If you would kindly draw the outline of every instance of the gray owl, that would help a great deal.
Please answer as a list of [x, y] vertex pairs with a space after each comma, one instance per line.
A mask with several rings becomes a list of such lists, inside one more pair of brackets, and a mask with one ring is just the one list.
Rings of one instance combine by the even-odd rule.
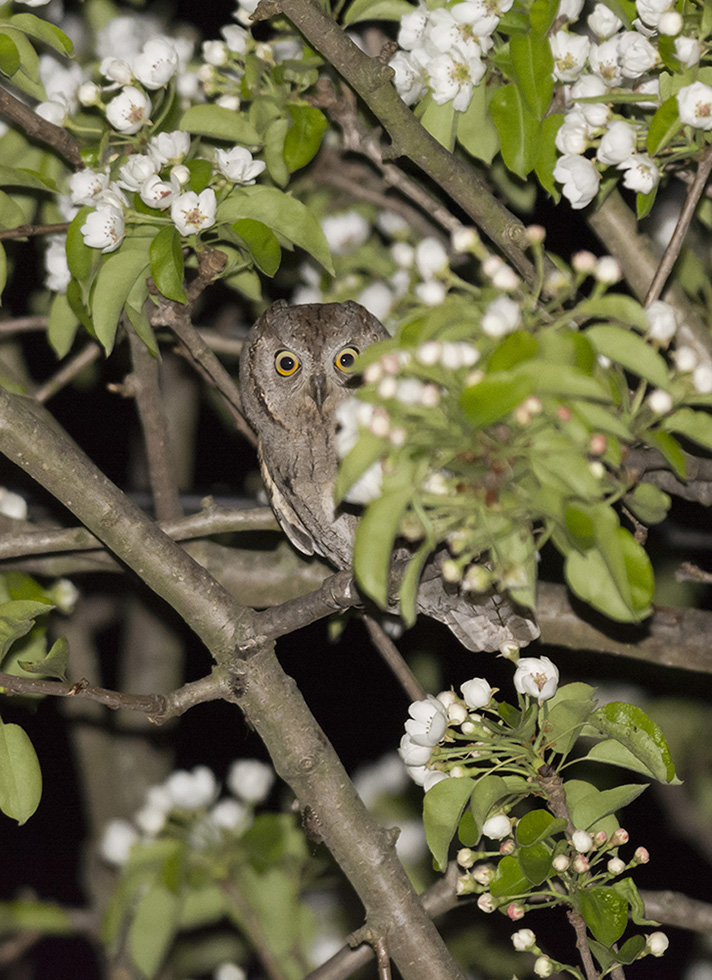
[[[390, 336], [380, 322], [356, 302], [289, 306], [281, 300], [261, 315], [246, 337], [240, 361], [240, 388], [244, 413], [258, 436], [258, 453], [262, 475], [276, 516], [294, 546], [307, 555], [317, 554], [341, 569], [350, 568], [358, 510], [347, 504], [335, 505], [334, 492], [338, 462], [336, 450], [336, 408], [351, 394], [359, 379], [351, 373], [356, 357], [372, 343]], [[437, 569], [437, 556], [425, 566], [418, 595], [418, 610], [446, 624], [469, 650], [496, 650], [503, 642], [514, 640], [523, 646], [538, 635], [536, 624], [498, 595], [465, 596], [443, 581]]]

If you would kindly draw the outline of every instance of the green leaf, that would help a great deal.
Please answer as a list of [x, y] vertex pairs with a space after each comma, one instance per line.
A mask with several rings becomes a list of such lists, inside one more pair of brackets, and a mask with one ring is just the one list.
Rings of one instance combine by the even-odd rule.
[[190, 179], [186, 189], [199, 194], [207, 187], [212, 177], [213, 171], [213, 166], [210, 161], [203, 159], [196, 159], [185, 162], [190, 172]]
[[86, 220], [87, 215], [95, 209], [84, 205], [71, 221], [67, 234], [66, 250], [68, 265], [73, 276], [82, 286], [86, 286], [94, 269], [103, 256], [98, 249], [91, 248], [85, 244], [81, 229]]
[[523, 179], [533, 169], [538, 159], [540, 146], [541, 124], [525, 103], [517, 86], [512, 83], [500, 88], [494, 93], [490, 102], [490, 111], [499, 135], [503, 160], [507, 168]]
[[149, 253], [151, 275], [157, 288], [166, 298], [183, 304], [187, 303], [187, 295], [184, 285], [184, 264], [181, 237], [175, 225], [161, 229], [151, 243]]
[[0, 720], [0, 809], [9, 817], [22, 825], [33, 815], [39, 804], [42, 791], [42, 777], [38, 759], [29, 737], [21, 727], [15, 724], [5, 724]]
[[[559, 699], [552, 705], [551, 701], [547, 702], [547, 712], [546, 717], [541, 726], [542, 730], [546, 737], [548, 745], [556, 752], [565, 755], [569, 752], [580, 735], [584, 724], [590, 716], [595, 708], [595, 702], [585, 695], [581, 698], [572, 697], [565, 699]], [[573, 687], [578, 685], [566, 685], [562, 690]], [[589, 685], [579, 685], [586, 689]]]
[[7, 255], [4, 246], [0, 245], [0, 296], [2, 296], [7, 282]]
[[5, 33], [0, 33], [0, 71], [7, 76], [14, 76], [18, 69], [20, 64], [20, 56], [16, 43]]
[[265, 136], [264, 157], [269, 174], [273, 181], [281, 186], [285, 186], [289, 180], [289, 170], [284, 158], [284, 143], [290, 124], [288, 119], [280, 117], [270, 123], [266, 130]]
[[706, 411], [696, 411], [690, 408], [680, 408], [661, 422], [663, 430], [675, 432], [693, 441], [707, 449], [712, 449], [712, 416]]
[[615, 325], [601, 324], [588, 329], [585, 334], [592, 343], [597, 352], [615, 361], [634, 374], [651, 382], [660, 388], [667, 389], [670, 384], [669, 370], [664, 359], [652, 346], [636, 334]]
[[278, 240], [274, 233], [263, 222], [250, 218], [237, 220], [233, 225], [232, 228], [246, 244], [256, 264], [265, 275], [272, 277], [277, 271], [281, 262], [281, 248]]
[[419, 546], [413, 557], [411, 558], [401, 579], [399, 590], [399, 614], [407, 627], [414, 625], [417, 615], [417, 598], [421, 575], [425, 564], [435, 545], [435, 540], [427, 537]]
[[[583, 758], [588, 760], [616, 766], [636, 772], [650, 778], [657, 778], [655, 772], [647, 765], [638, 758], [627, 748], [615, 739], [606, 739], [595, 744]], [[675, 778], [670, 782], [676, 785], [680, 781]]]
[[420, 116], [420, 121], [423, 127], [442, 145], [451, 152], [454, 148], [458, 115], [451, 101], [441, 105], [434, 100], [430, 94], [424, 98], [420, 104], [423, 110]]
[[10, 196], [3, 191], [0, 191], [0, 229], [4, 230], [15, 229], [27, 222], [27, 217], [23, 209], [14, 197]]
[[528, 108], [537, 120], [542, 121], [550, 107], [553, 94], [553, 72], [554, 62], [548, 37], [529, 31], [526, 35], [511, 36], [510, 45], [510, 55], [516, 78], [517, 86]]
[[519, 820], [516, 830], [516, 841], [523, 846], [530, 846], [544, 841], [565, 830], [567, 826], [566, 820], [562, 818], [555, 818], [549, 811], [542, 809], [536, 809], [528, 812]]
[[640, 303], [631, 297], [614, 293], [610, 293], [593, 299], [585, 300], [576, 307], [576, 313], [608, 321], [617, 320], [625, 324], [630, 324], [643, 333], [648, 332], [649, 324], [644, 310]]
[[14, 186], [32, 188], [46, 191], [57, 190], [54, 186], [54, 182], [43, 177], [39, 174], [27, 169], [9, 166], [0, 165], [0, 186]]
[[443, 869], [447, 863], [449, 845], [455, 834], [460, 818], [473, 790], [474, 781], [466, 777], [444, 779], [435, 784], [424, 794], [423, 817], [427, 844], [439, 869]]
[[288, 112], [292, 119], [292, 124], [286, 134], [283, 148], [284, 158], [289, 170], [293, 172], [303, 167], [311, 161], [318, 151], [327, 125], [326, 117], [320, 110], [308, 104], [288, 105]]
[[327, 242], [319, 223], [310, 210], [299, 201], [276, 188], [256, 185], [235, 190], [219, 205], [217, 215], [219, 221], [226, 221], [232, 224], [241, 218], [251, 218], [263, 223], [278, 235], [304, 249], [320, 262], [329, 273], [335, 274]]
[[489, 774], [478, 779], [472, 790], [470, 808], [479, 832], [481, 834], [483, 825], [489, 816], [494, 807], [510, 795], [510, 790], [502, 777], [493, 774]]
[[467, 108], [457, 115], [456, 121], [457, 127], [457, 141], [474, 157], [482, 161], [486, 164], [490, 164], [500, 148], [499, 136], [488, 109], [488, 96], [489, 86], [483, 84], [474, 87], [471, 100]]
[[183, 115], [178, 125], [179, 129], [195, 134], [201, 135], [235, 144], [257, 147], [262, 144], [262, 139], [244, 113], [238, 112], [213, 104], [192, 106]]
[[33, 933], [62, 936], [77, 933], [76, 925], [69, 909], [54, 903], [27, 899], [0, 903], [0, 934]]
[[623, 622], [635, 622], [651, 613], [650, 603], [654, 589], [654, 581], [651, 564], [644, 550], [628, 531], [619, 527], [599, 543], [599, 549], [592, 548], [583, 554], [573, 550], [565, 558], [565, 577], [569, 586], [576, 595], [612, 619]]
[[557, 395], [563, 397], [590, 398], [610, 401], [610, 395], [599, 380], [572, 366], [547, 362], [539, 359], [519, 363], [513, 370], [512, 374], [516, 376], [525, 376], [531, 379], [534, 390], [541, 393]]
[[340, 501], [361, 475], [384, 454], [388, 447], [386, 440], [374, 435], [369, 431], [363, 431], [357, 442], [342, 461], [340, 465], [335, 488], [335, 500]]
[[556, 19], [559, 3], [555, 0], [534, 0], [529, 11], [529, 17], [532, 29], [537, 33], [541, 35], [547, 34]]
[[28, 673], [40, 674], [45, 677], [52, 677], [67, 682], [66, 672], [69, 654], [69, 644], [67, 638], [63, 636], [57, 639], [48, 652], [42, 660], [31, 662], [19, 660], [19, 666]]
[[[656, 921], [646, 917], [645, 905], [636, 885], [631, 877], [627, 877], [618, 879], [610, 885], [612, 888], [627, 901], [631, 911], [631, 917], [635, 924], [644, 926], [651, 925], [659, 925]], [[629, 940], [618, 954], [621, 955], [624, 949], [630, 944]], [[644, 939], [644, 937], [635, 937], [637, 938]]]
[[405, 14], [412, 12], [413, 8], [411, 3], [406, 0], [354, 0], [346, 10], [343, 20], [344, 27], [363, 21], [373, 20], [390, 21], [398, 21]]
[[531, 884], [537, 886], [543, 883], [549, 876], [552, 866], [552, 853], [544, 843], [538, 843], [530, 846], [521, 847], [518, 852], [518, 859], [524, 873]]
[[506, 371], [524, 361], [534, 358], [538, 352], [539, 346], [537, 339], [528, 331], [518, 330], [508, 336], [494, 349], [487, 362], [487, 370], [491, 374], [501, 371]]
[[580, 911], [588, 927], [595, 938], [605, 946], [611, 946], [620, 939], [626, 929], [628, 918], [627, 912], [628, 908], [626, 901], [611, 888], [598, 887], [581, 889], [579, 893]]
[[629, 493], [624, 498], [626, 506], [631, 510], [640, 521], [647, 525], [653, 525], [661, 522], [665, 519], [671, 505], [671, 497], [652, 483], [640, 483]]
[[79, 324], [79, 320], [67, 298], [66, 294], [56, 294], [50, 307], [48, 327], [48, 340], [57, 357], [61, 359], [68, 353], [72, 346]]
[[572, 780], [564, 784], [572, 822], [576, 828], [594, 832], [597, 824], [606, 817], [626, 807], [647, 789], [647, 784], [629, 784], [602, 791], [584, 781]]
[[24, 33], [48, 45], [61, 54], [66, 55], [73, 55], [73, 45], [71, 39], [57, 26], [30, 13], [20, 13], [13, 15], [10, 19], [10, 24]]
[[468, 418], [478, 427], [485, 427], [498, 421], [507, 415], [530, 395], [534, 389], [533, 379], [515, 375], [511, 372], [496, 372], [488, 375], [476, 384], [464, 389], [461, 398], [461, 405]]
[[13, 42], [19, 54], [19, 65], [12, 77], [13, 84], [17, 85], [23, 92], [41, 100], [46, 99], [46, 92], [44, 86], [39, 79], [38, 67], [39, 59], [36, 51], [23, 32], [0, 22], [0, 37], [6, 37]]
[[652, 446], [656, 447], [670, 464], [678, 477], [685, 480], [687, 475], [687, 465], [685, 455], [678, 441], [669, 433], [658, 430], [646, 433], [646, 439]]
[[679, 116], [677, 100], [677, 96], [673, 96], [668, 99], [658, 108], [650, 122], [647, 137], [647, 149], [649, 154], [653, 156], [664, 148], [683, 126]]
[[149, 980], [156, 975], [168, 952], [178, 929], [180, 910], [180, 902], [178, 896], [170, 889], [159, 883], [155, 883], [140, 897], [129, 932], [129, 947], [132, 961]]
[[[640, 958], [641, 953], [646, 949], [646, 938], [639, 934], [631, 937], [618, 949], [615, 955], [618, 961], [624, 965], [630, 965]], [[617, 891], [615, 882], [612, 886]]]
[[535, 173], [541, 185], [553, 198], [555, 203], [560, 200], [561, 194], [553, 175], [558, 157], [558, 151], [555, 144], [556, 136], [564, 120], [564, 115], [560, 113], [554, 113], [544, 118], [541, 127], [540, 147], [535, 166]]
[[675, 777], [674, 766], [667, 743], [661, 730], [639, 707], [622, 702], [612, 702], [596, 710], [589, 723], [603, 734], [616, 739], [655, 774], [655, 778], [663, 782], [671, 782]]
[[636, 216], [640, 221], [647, 216], [651, 210], [656, 199], [658, 191], [658, 184], [649, 191], [648, 193], [636, 193]]
[[630, 429], [618, 416], [613, 414], [609, 409], [590, 401], [578, 400], [570, 405], [570, 409], [575, 417], [583, 421], [592, 433], [599, 432], [613, 435], [626, 442], [633, 442], [634, 438]]
[[94, 326], [98, 340], [102, 343], [108, 355], [112, 350], [120, 317], [128, 296], [139, 277], [149, 275], [149, 262], [148, 241], [145, 248], [123, 248], [107, 257], [98, 273], [93, 294], [92, 310]]
[[490, 892], [494, 898], [513, 898], [527, 893], [531, 887], [530, 881], [525, 874], [516, 856], [508, 855], [501, 859], [497, 867], [497, 871], [490, 884]]
[[20, 599], [7, 602], [0, 605], [0, 664], [15, 641], [29, 633], [33, 626], [36, 618], [51, 611], [54, 607], [51, 602], [26, 599]]
[[415, 491], [415, 487], [411, 485], [397, 487], [369, 504], [364, 513], [356, 529], [353, 566], [356, 579], [363, 591], [381, 607], [387, 608], [388, 602], [391, 556], [402, 518]]

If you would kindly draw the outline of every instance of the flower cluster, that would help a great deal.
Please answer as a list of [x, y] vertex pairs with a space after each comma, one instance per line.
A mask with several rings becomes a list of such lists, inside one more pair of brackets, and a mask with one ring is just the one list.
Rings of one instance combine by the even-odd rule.
[[112, 820], [107, 825], [99, 845], [101, 856], [110, 864], [120, 866], [126, 863], [134, 847], [151, 841], [160, 836], [172, 836], [179, 826], [189, 825], [192, 840], [196, 845], [218, 840], [223, 833], [239, 836], [252, 824], [255, 807], [264, 802], [270, 793], [275, 777], [272, 768], [258, 760], [245, 759], [234, 762], [228, 770], [226, 785], [231, 795], [219, 798], [220, 788], [212, 770], [202, 765], [190, 770], [176, 770], [162, 784], [149, 788], [143, 805], [131, 820]]
[[500, 16], [512, 7], [513, 0], [499, 0], [487, 3], [482, 0], [462, 0], [452, 5], [435, 8], [423, 5], [402, 17], [398, 37], [399, 50], [389, 62], [395, 73], [394, 83], [403, 100], [409, 105], [419, 100], [428, 92], [439, 106], [451, 101], [455, 110], [464, 111], [469, 105], [474, 87], [481, 83], [487, 71], [482, 57], [494, 46], [492, 36], [496, 30]]

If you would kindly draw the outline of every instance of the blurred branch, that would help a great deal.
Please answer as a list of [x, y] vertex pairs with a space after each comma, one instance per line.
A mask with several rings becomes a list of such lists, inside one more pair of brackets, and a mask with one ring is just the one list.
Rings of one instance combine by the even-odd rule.
[[670, 465], [656, 449], [632, 449], [625, 458], [625, 468], [633, 482], [638, 482], [642, 479], [654, 483], [666, 492], [684, 499], [694, 501], [707, 506], [712, 505], [712, 459], [696, 457], [685, 453], [686, 477], [683, 482], [672, 471]]
[[426, 693], [395, 645], [378, 620], [363, 613], [362, 618], [374, 646], [394, 675], [407, 695], [410, 701], [417, 701], [426, 698]]
[[17, 226], [11, 229], [0, 230], [0, 240], [12, 240], [45, 235], [66, 233], [69, 227], [69, 222], [61, 222], [59, 223], [34, 225], [28, 224]]
[[0, 114], [18, 125], [28, 136], [38, 139], [54, 149], [77, 169], [83, 168], [84, 164], [82, 159], [80, 145], [67, 130], [44, 119], [18, 99], [13, 96], [5, 89], [0, 86]]
[[24, 317], [17, 317], [0, 320], [0, 336], [11, 336], [23, 332], [30, 332], [46, 330], [48, 325], [48, 317], [44, 316], [26, 316]]
[[392, 83], [393, 71], [384, 61], [364, 54], [339, 26], [330, 14], [312, 0], [262, 0], [253, 16], [254, 20], [267, 19], [281, 12], [293, 23], [315, 49], [331, 63], [371, 110], [391, 138], [393, 156], [405, 156], [438, 185], [454, 202], [460, 206], [504, 254], [528, 282], [535, 281], [535, 269], [525, 253], [528, 245], [525, 227], [504, 205], [493, 196], [477, 171], [452, 154], [428, 133], [397, 93]]
[[59, 392], [87, 367], [101, 356], [102, 350], [98, 343], [90, 342], [74, 357], [60, 367], [58, 371], [42, 384], [34, 393], [36, 399], [43, 404]]
[[693, 899], [681, 893], [670, 891], [654, 891], [640, 890], [645, 906], [646, 916], [663, 924], [702, 933], [708, 936], [712, 933], [712, 904]]

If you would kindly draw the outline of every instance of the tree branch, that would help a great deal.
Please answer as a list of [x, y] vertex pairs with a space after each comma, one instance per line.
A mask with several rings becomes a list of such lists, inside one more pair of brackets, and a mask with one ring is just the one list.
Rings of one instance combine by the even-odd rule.
[[5, 89], [0, 86], [0, 114], [14, 122], [29, 136], [38, 139], [54, 149], [78, 170], [84, 167], [79, 144], [67, 130], [44, 119], [18, 99], [13, 96]]

